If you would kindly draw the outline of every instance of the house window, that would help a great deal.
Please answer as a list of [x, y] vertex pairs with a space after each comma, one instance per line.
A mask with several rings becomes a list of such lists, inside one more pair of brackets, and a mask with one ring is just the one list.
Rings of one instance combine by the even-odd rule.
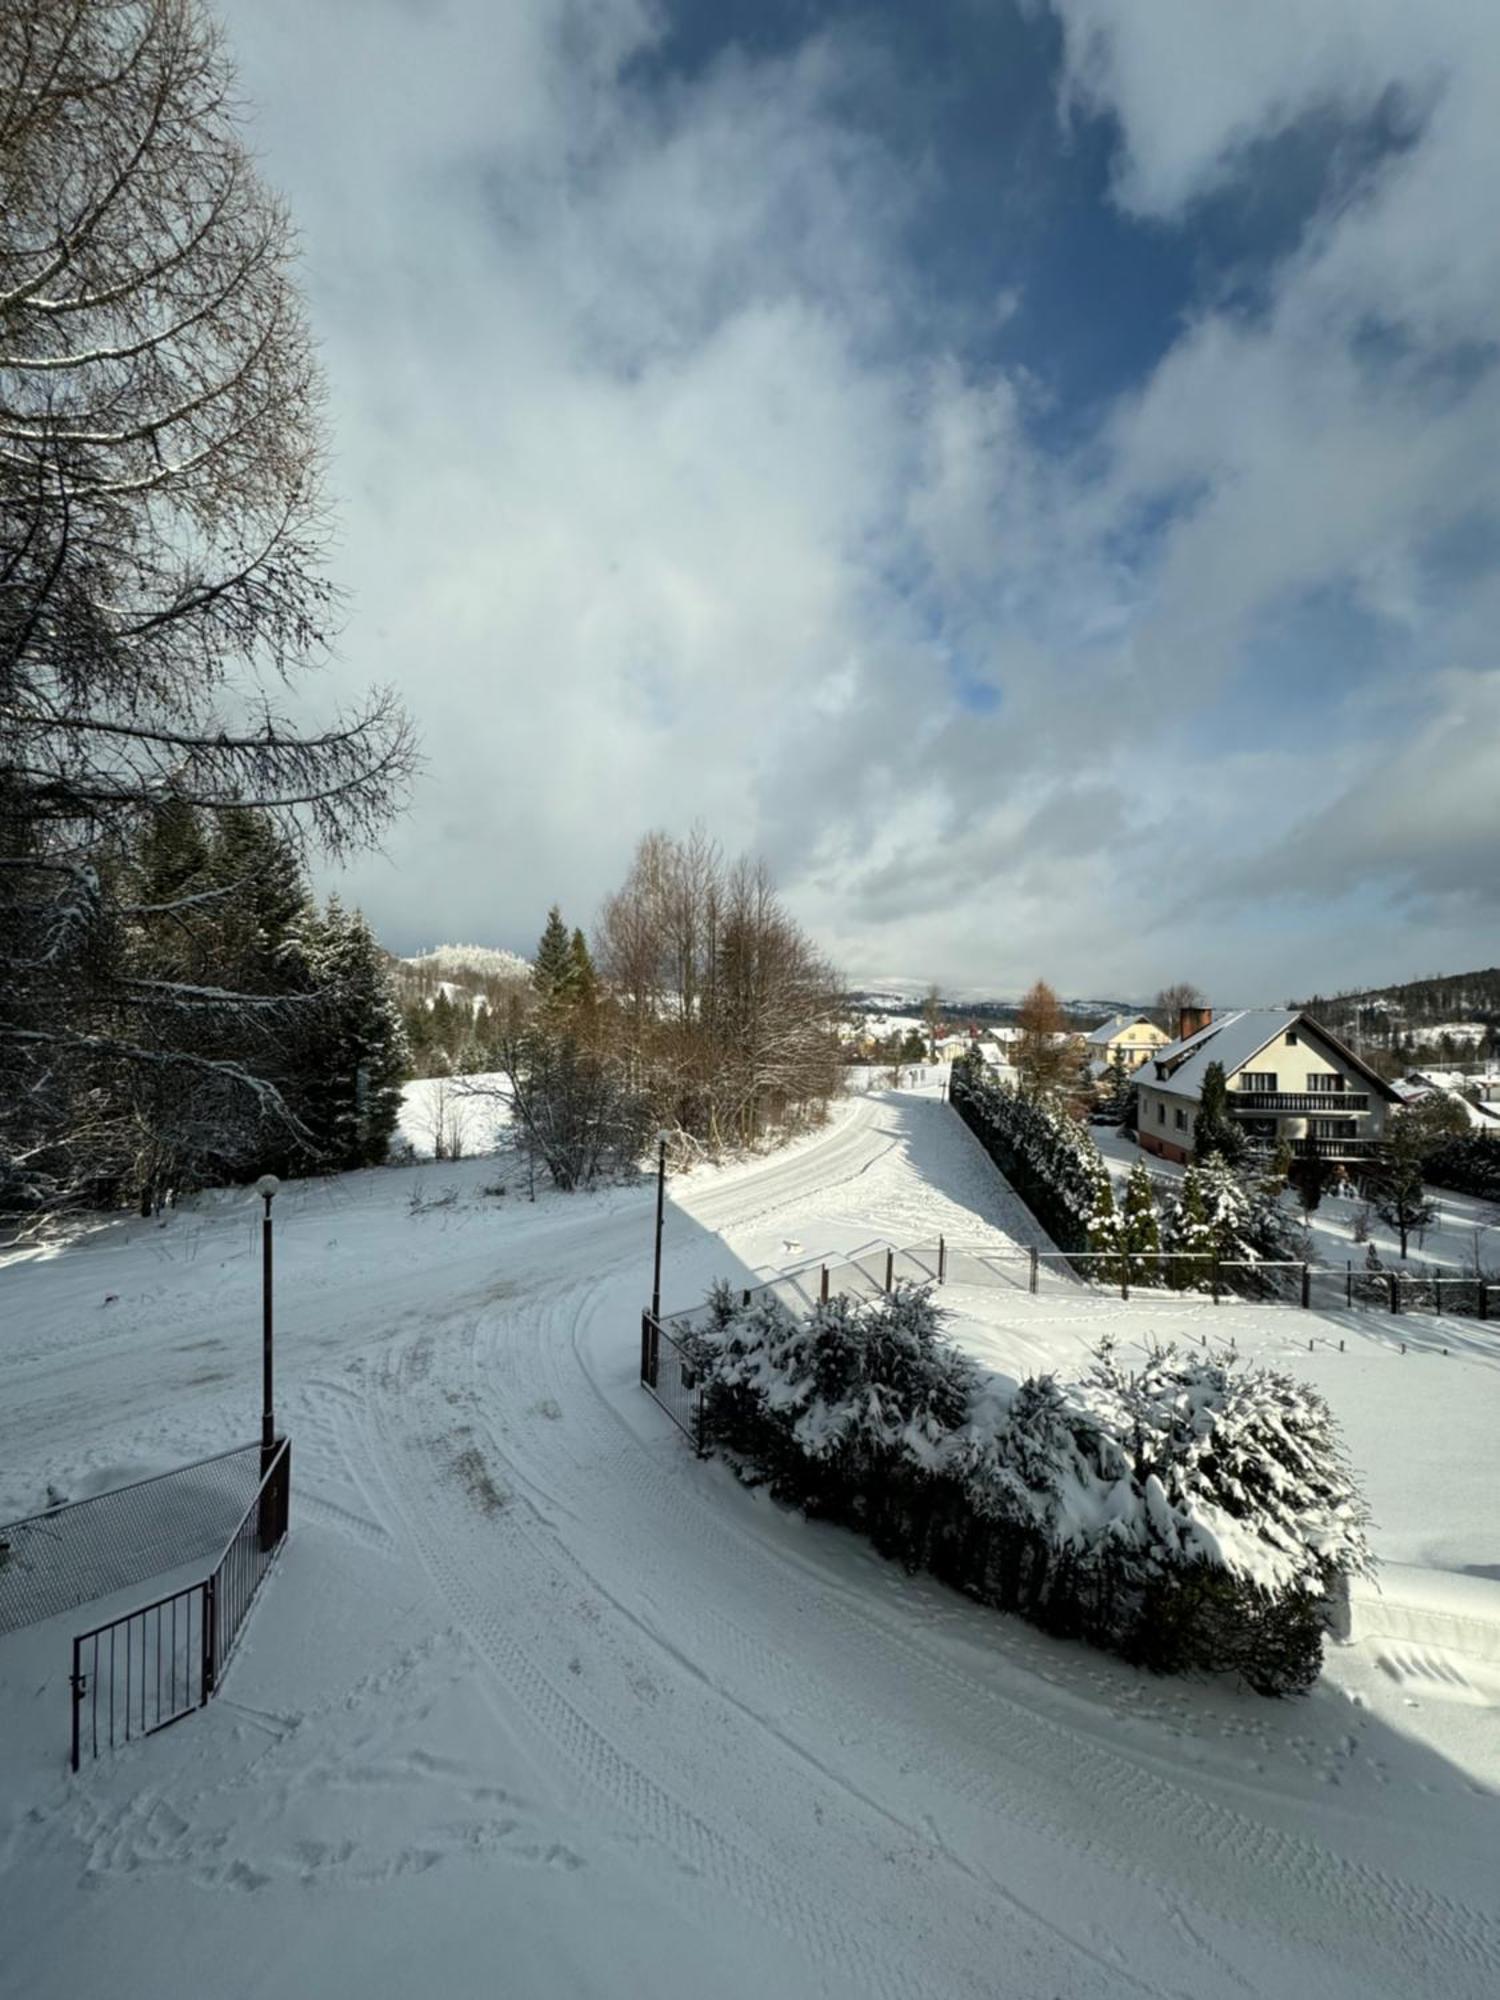
[[1165, 1105], [1158, 1102], [1157, 1109], [1158, 1124], [1165, 1125]]
[[1313, 1136], [1322, 1139], [1352, 1138], [1356, 1131], [1356, 1122], [1352, 1119], [1318, 1117], [1310, 1121]]
[[1277, 1088], [1277, 1072], [1241, 1072], [1238, 1081], [1238, 1088], [1243, 1091], [1263, 1093], [1274, 1093]]
[[1298, 1042], [1298, 1034], [1295, 1030], [1290, 1030], [1286, 1034], [1285, 1039], [1287, 1046], [1295, 1046]]
[[1181, 1130], [1185, 1130], [1187, 1125], [1187, 1116], [1185, 1110], [1181, 1108], [1175, 1108], [1175, 1121], [1176, 1129]]
[[1345, 1080], [1342, 1074], [1324, 1072], [1320, 1073], [1309, 1073], [1307, 1077], [1307, 1091], [1311, 1094], [1328, 1094], [1342, 1092], [1345, 1086]]

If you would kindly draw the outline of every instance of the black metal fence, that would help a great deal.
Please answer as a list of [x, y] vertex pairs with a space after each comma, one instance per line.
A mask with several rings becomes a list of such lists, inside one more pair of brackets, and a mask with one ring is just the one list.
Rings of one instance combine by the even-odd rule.
[[680, 1315], [674, 1322], [676, 1332], [646, 1311], [641, 1316], [641, 1382], [675, 1424], [689, 1437], [699, 1457], [707, 1455], [701, 1380], [684, 1337], [687, 1330]]
[[284, 1438], [274, 1447], [253, 1497], [232, 1532], [213, 1570], [202, 1580], [74, 1637], [71, 1676], [71, 1767], [76, 1773], [86, 1752], [92, 1758], [132, 1738], [153, 1734], [202, 1706], [216, 1692], [264, 1576], [285, 1540], [289, 1523], [291, 1442]]
[[[1320, 1311], [1361, 1308], [1393, 1314], [1428, 1313], [1500, 1320], [1500, 1284], [1481, 1277], [1330, 1268], [1298, 1260], [1223, 1260], [1184, 1253], [1159, 1253], [1149, 1256], [952, 1245], [940, 1236], [936, 1243], [899, 1247], [876, 1244], [841, 1263], [809, 1263], [737, 1294], [742, 1306], [773, 1298], [798, 1311], [838, 1296], [868, 1297], [890, 1292], [898, 1280], [1040, 1292], [1045, 1280], [1110, 1293], [1128, 1301], [1138, 1294], [1151, 1305], [1219, 1303], [1239, 1299]], [[656, 1318], [644, 1311], [641, 1323], [641, 1382], [703, 1456], [706, 1449], [701, 1380], [692, 1352], [692, 1335], [709, 1322], [715, 1308], [706, 1304]]]
[[218, 1553], [253, 1495], [261, 1478], [261, 1446], [240, 1447], [82, 1501], [71, 1503], [0, 1527], [0, 1634], [30, 1624]]

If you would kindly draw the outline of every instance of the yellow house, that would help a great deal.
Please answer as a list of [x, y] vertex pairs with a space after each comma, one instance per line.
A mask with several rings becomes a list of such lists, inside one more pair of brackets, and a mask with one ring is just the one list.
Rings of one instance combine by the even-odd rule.
[[1137, 1070], [1156, 1049], [1168, 1044], [1170, 1037], [1144, 1015], [1116, 1015], [1092, 1031], [1085, 1039], [1088, 1058], [1098, 1074], [1118, 1059], [1127, 1070]]

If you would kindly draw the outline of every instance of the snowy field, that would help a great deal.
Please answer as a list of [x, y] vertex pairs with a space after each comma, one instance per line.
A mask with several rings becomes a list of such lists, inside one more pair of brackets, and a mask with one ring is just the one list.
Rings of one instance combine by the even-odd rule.
[[[0, 1639], [0, 1989], [22, 1995], [403, 1996], [890, 1996], [890, 2000], [1114, 2000], [1114, 1996], [1484, 1996], [1500, 1993], [1500, 1529], [1492, 1475], [1500, 1406], [1500, 1328], [1409, 1323], [1406, 1355], [1382, 1315], [1316, 1316], [1245, 1304], [1109, 1300], [1057, 1280], [1043, 1290], [947, 1288], [955, 1334], [1002, 1368], [1076, 1367], [1096, 1337], [1224, 1339], [1309, 1374], [1332, 1400], [1370, 1490], [1387, 1577], [1310, 1698], [1276, 1704], [1221, 1686], [1157, 1681], [901, 1574], [844, 1531], [804, 1522], [693, 1455], [636, 1382], [638, 1311], [650, 1284], [651, 1186], [583, 1198], [496, 1196], [496, 1162], [478, 1157], [291, 1185], [278, 1200], [278, 1412], [294, 1440], [293, 1531], [216, 1701], [176, 1729], [68, 1777], [67, 1618]], [[0, 1263], [0, 1518], [247, 1439], [259, 1420], [257, 1203], [223, 1193], [150, 1223], [122, 1218]], [[931, 1094], [853, 1096], [825, 1130], [770, 1158], [674, 1179], [666, 1223], [665, 1303], [693, 1304], [716, 1274], [745, 1285], [786, 1266], [883, 1242], [1025, 1243], [1035, 1232], [955, 1116]]]

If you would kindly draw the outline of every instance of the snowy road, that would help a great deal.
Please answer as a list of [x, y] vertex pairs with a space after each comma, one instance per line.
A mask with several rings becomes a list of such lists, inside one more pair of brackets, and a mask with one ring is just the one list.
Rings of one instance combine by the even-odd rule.
[[[182, 1728], [67, 1783], [59, 1773], [67, 1620], [0, 1643], [0, 1885], [13, 1990], [39, 1996], [208, 1989], [218, 1994], [791, 1995], [973, 1996], [1492, 1995], [1500, 1988], [1499, 1808], [1490, 1782], [1403, 1724], [1397, 1685], [1353, 1650], [1308, 1701], [1286, 1704], [1148, 1679], [900, 1574], [842, 1532], [801, 1522], [692, 1456], [635, 1382], [636, 1316], [649, 1280], [649, 1191], [527, 1205], [479, 1194], [494, 1165], [467, 1161], [421, 1174], [370, 1174], [287, 1191], [279, 1236], [281, 1407], [296, 1450], [296, 1531], [220, 1700]], [[256, 1406], [254, 1210], [224, 1199], [157, 1230], [134, 1223], [0, 1270], [0, 1515], [26, 1507], [53, 1476], [77, 1489], [250, 1434]], [[692, 1302], [716, 1273], [736, 1277], [884, 1237], [1024, 1238], [1029, 1225], [949, 1111], [929, 1099], [890, 1096], [851, 1103], [828, 1132], [760, 1165], [694, 1175], [676, 1186], [667, 1230], [666, 1302]], [[1500, 1714], [1477, 1687], [1471, 1720], [1493, 1733]]]

